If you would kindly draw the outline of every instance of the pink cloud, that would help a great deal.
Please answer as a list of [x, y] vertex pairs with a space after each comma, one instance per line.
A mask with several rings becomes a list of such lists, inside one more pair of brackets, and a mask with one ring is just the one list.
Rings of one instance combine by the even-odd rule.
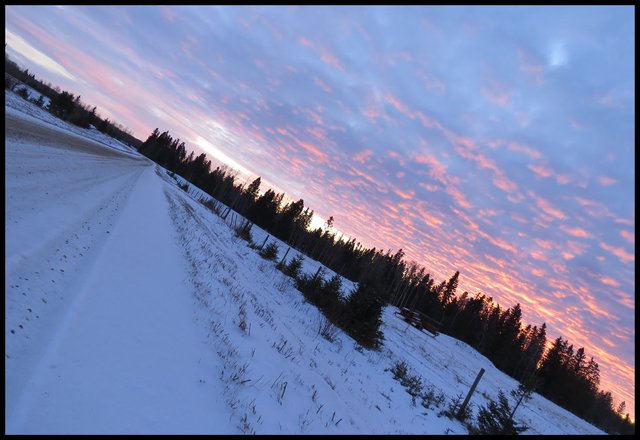
[[634, 226], [634, 222], [632, 219], [618, 218], [615, 220], [615, 224], [616, 223], [624, 224], [630, 226]]
[[526, 219], [521, 215], [517, 213], [513, 212], [510, 216], [513, 220], [521, 224], [525, 225], [529, 224], [528, 220]]
[[491, 243], [500, 248], [504, 250], [506, 250], [517, 255], [518, 253], [517, 249], [512, 245], [501, 239], [494, 237], [489, 236], [489, 239]]
[[452, 196], [456, 204], [461, 207], [465, 209], [472, 209], [473, 205], [471, 204], [463, 193], [454, 186], [448, 185], [445, 190], [448, 194]]
[[544, 178], [552, 176], [553, 172], [545, 167], [532, 164], [529, 164], [528, 167], [529, 169], [539, 176]]
[[518, 188], [516, 183], [506, 177], [505, 172], [497, 166], [497, 164], [485, 156], [481, 153], [474, 154], [470, 149], [476, 149], [475, 145], [472, 140], [465, 139], [464, 145], [468, 147], [466, 149], [459, 146], [455, 146], [454, 149], [459, 155], [475, 162], [483, 169], [487, 169], [493, 172], [494, 176], [492, 180], [496, 187], [506, 192], [511, 193], [515, 192]]
[[634, 232], [627, 231], [625, 230], [621, 230], [620, 233], [621, 236], [630, 243], [633, 244], [635, 243], [635, 236]]
[[172, 23], [173, 22], [179, 17], [177, 13], [174, 9], [164, 6], [160, 6], [160, 10], [161, 14], [167, 21]]
[[513, 142], [507, 143], [507, 148], [512, 151], [522, 153], [534, 159], [542, 157], [540, 152], [524, 144]]
[[539, 277], [545, 277], [546, 275], [545, 271], [542, 271], [544, 270], [533, 268], [535, 269], [531, 269], [531, 272], [534, 276]]
[[611, 278], [607, 277], [603, 277], [602, 279], [601, 277], [601, 282], [606, 285], [614, 287], [619, 287], [620, 285], [617, 281]]
[[578, 242], [574, 241], [569, 241], [564, 245], [566, 246], [566, 250], [570, 251], [571, 253], [575, 255], [579, 255], [583, 254], [586, 247], [583, 243]]
[[603, 242], [600, 242], [600, 246], [604, 249], [608, 251], [616, 256], [624, 263], [631, 262], [635, 260], [635, 255], [628, 253], [625, 249], [621, 247], [617, 248], [609, 245]]
[[312, 110], [308, 109], [303, 109], [304, 113], [306, 113], [313, 122], [318, 125], [324, 126], [324, 121], [320, 115], [320, 114]]
[[297, 40], [300, 45], [307, 47], [309, 47], [317, 52], [319, 52], [321, 61], [328, 65], [337, 69], [344, 73], [345, 69], [340, 60], [327, 48], [322, 46], [316, 42], [313, 42], [303, 36], [299, 36]]
[[534, 242], [540, 247], [546, 250], [549, 250], [554, 248], [554, 244], [552, 241], [548, 240], [538, 239], [534, 239]]
[[603, 186], [609, 186], [615, 184], [617, 181], [613, 179], [603, 175], [604, 176], [599, 176], [597, 179], [599, 184]]
[[340, 60], [331, 52], [327, 49], [321, 49], [321, 60], [326, 64], [330, 66], [335, 68], [344, 73], [345, 69]]
[[506, 87], [502, 84], [496, 81], [491, 81], [491, 84], [487, 87], [483, 87], [481, 90], [482, 94], [491, 102], [501, 107], [506, 107], [509, 103], [510, 98], [513, 94], [513, 91], [506, 90]]
[[521, 49], [518, 49], [518, 55], [520, 59], [520, 70], [533, 77], [534, 81], [538, 85], [543, 85], [545, 81], [545, 77], [544, 76], [546, 68], [544, 62], [535, 59], [534, 60], [532, 56]]
[[426, 204], [422, 201], [418, 201], [415, 207], [420, 219], [431, 228], [435, 228], [439, 230], [441, 225], [444, 223], [436, 214], [436, 212], [427, 208]]
[[314, 75], [313, 79], [314, 83], [323, 90], [328, 93], [332, 93], [332, 88], [318, 77]]
[[328, 155], [312, 144], [308, 142], [302, 141], [296, 138], [296, 143], [304, 149], [310, 154], [318, 159], [320, 163], [328, 163], [329, 161]]
[[445, 127], [438, 121], [432, 118], [428, 117], [421, 112], [417, 112], [417, 116], [421, 123], [425, 128], [436, 128], [444, 132], [446, 131]]
[[541, 261], [546, 261], [547, 259], [546, 255], [542, 252], [537, 250], [534, 250], [530, 252], [530, 255], [535, 259]]
[[[613, 215], [608, 209], [602, 202], [586, 199], [579, 197], [575, 197], [575, 199], [580, 205], [584, 207], [587, 214], [592, 217], [613, 217]], [[633, 223], [630, 224], [633, 225]]]
[[313, 46], [312, 42], [303, 36], [300, 36], [297, 41], [301, 45], [309, 47], [313, 47]]
[[436, 185], [427, 184], [422, 182], [418, 182], [419, 186], [430, 192], [436, 192], [441, 190], [442, 188]]
[[412, 158], [412, 160], [420, 164], [425, 164], [429, 165], [429, 175], [443, 184], [447, 184], [449, 180], [448, 181], [447, 167], [439, 161], [436, 157], [428, 155], [422, 154], [415, 154]]
[[567, 218], [567, 217], [562, 211], [558, 209], [553, 207], [547, 200], [541, 197], [537, 197], [536, 202], [537, 206], [541, 209], [547, 214], [559, 220], [563, 220]]
[[411, 119], [416, 119], [416, 114], [412, 111], [410, 109], [407, 105], [391, 94], [387, 93], [384, 97], [387, 103], [391, 104], [396, 110]]
[[365, 149], [353, 156], [353, 160], [362, 164], [363, 164], [370, 160], [373, 154], [372, 150], [369, 149]]
[[561, 229], [567, 233], [573, 236], [581, 238], [587, 238], [591, 237], [591, 234], [590, 234], [585, 230], [579, 227], [574, 228], [570, 228], [562, 224]]
[[415, 191], [409, 190], [411, 191], [405, 192], [400, 190], [396, 188], [394, 191], [397, 195], [406, 200], [412, 199], [415, 195]]
[[500, 175], [493, 178], [492, 180], [495, 186], [504, 191], [510, 193], [515, 192], [518, 188], [517, 184], [504, 176], [505, 175]]

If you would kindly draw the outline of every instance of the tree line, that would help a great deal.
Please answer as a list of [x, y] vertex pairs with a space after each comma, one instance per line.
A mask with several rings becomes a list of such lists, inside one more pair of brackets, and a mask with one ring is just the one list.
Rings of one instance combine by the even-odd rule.
[[[23, 69], [9, 57], [5, 50], [5, 89], [16, 91], [24, 98], [28, 99], [28, 94], [25, 88], [19, 88], [20, 83], [27, 85], [44, 96], [49, 97], [50, 101], [47, 110], [54, 115], [63, 120], [83, 128], [88, 128], [92, 125], [100, 131], [120, 141], [137, 148], [141, 143], [140, 139], [135, 138], [129, 129], [117, 123], [101, 117], [97, 113], [97, 107], [92, 107], [82, 103], [80, 95], [75, 96], [71, 93], [62, 90], [58, 87], [37, 79], [28, 69]], [[44, 102], [42, 98], [32, 101], [44, 109]]]
[[577, 348], [559, 336], [547, 350], [546, 323], [539, 326], [523, 325], [520, 304], [505, 309], [482, 293], [457, 295], [459, 272], [439, 283], [419, 264], [405, 261], [404, 252], [363, 247], [355, 238], [339, 237], [331, 230], [332, 216], [324, 228], [309, 229], [313, 212], [302, 199], [285, 203], [285, 194], [268, 189], [262, 193], [260, 176], [248, 184], [241, 183], [236, 172], [224, 166], [214, 167], [204, 152], [196, 157], [192, 150], [187, 154], [185, 143], [156, 128], [144, 142], [137, 139], [125, 128], [97, 115], [96, 110], [81, 103], [80, 97], [38, 80], [34, 76], [11, 61], [5, 51], [5, 88], [14, 89], [17, 79], [50, 98], [49, 111], [60, 118], [85, 128], [92, 124], [99, 130], [136, 148], [143, 154], [168, 170], [179, 175], [271, 234], [360, 286], [337, 309], [336, 280], [325, 281], [301, 277], [297, 284], [301, 291], [342, 327], [347, 329], [358, 342], [367, 347], [378, 347], [383, 337], [379, 329], [382, 307], [387, 304], [417, 310], [439, 324], [440, 331], [467, 343], [491, 360], [495, 366], [521, 383], [534, 384], [536, 391], [550, 400], [608, 432], [627, 434], [635, 432], [635, 424], [624, 411], [624, 401], [615, 409], [612, 394], [599, 389], [600, 379], [598, 363], [591, 356], [588, 360], [583, 347]]

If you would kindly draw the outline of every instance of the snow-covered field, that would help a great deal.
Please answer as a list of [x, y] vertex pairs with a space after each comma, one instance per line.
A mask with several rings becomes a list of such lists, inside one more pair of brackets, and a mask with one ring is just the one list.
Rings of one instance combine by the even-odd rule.
[[36, 101], [42, 97], [43, 108], [48, 109], [50, 104], [50, 98], [47, 96], [42, 94], [29, 86], [18, 81], [18, 85], [14, 89], [15, 93], [22, 89], [26, 90], [27, 94], [27, 98], [30, 100]]
[[[501, 389], [507, 394], [518, 384], [465, 344], [442, 334], [434, 338], [407, 325], [388, 306], [383, 315], [384, 346], [378, 351], [362, 350], [345, 334], [335, 328], [332, 342], [319, 334], [325, 319], [294, 287], [292, 282], [233, 233], [229, 225], [198, 202], [199, 190], [182, 191], [166, 172], [120, 143], [105, 138], [96, 130], [83, 130], [58, 121], [40, 109], [6, 91], [6, 196], [5, 329], [6, 433], [96, 434], [101, 433], [274, 433], [467, 434], [465, 426], [440, 414], [457, 395], [465, 395], [481, 367], [487, 370], [471, 400], [474, 413]], [[517, 410], [516, 420], [531, 427], [525, 434], [602, 434], [598, 429], [536, 395]], [[413, 399], [388, 370], [401, 360], [408, 365], [410, 373], [421, 377], [424, 388], [445, 399], [427, 409]], [[314, 274], [319, 263], [305, 259], [304, 272]], [[253, 227], [254, 242], [261, 244], [267, 234]], [[281, 256], [288, 248], [278, 241]], [[345, 295], [354, 284], [344, 282]]]

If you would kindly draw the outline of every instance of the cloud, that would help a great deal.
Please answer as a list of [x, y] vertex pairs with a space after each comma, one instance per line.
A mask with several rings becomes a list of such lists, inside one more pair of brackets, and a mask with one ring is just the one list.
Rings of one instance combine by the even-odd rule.
[[64, 67], [60, 64], [31, 45], [19, 36], [6, 29], [5, 32], [5, 38], [7, 43], [11, 48], [38, 65], [55, 74], [76, 82], [77, 78]]
[[609, 286], [615, 287], [619, 287], [620, 285], [620, 283], [613, 279], [608, 277], [603, 277], [601, 280], [602, 283]]
[[635, 244], [635, 236], [634, 232], [627, 231], [625, 230], [621, 230], [620, 233], [621, 236], [630, 243], [633, 244]]
[[569, 55], [564, 42], [560, 41], [554, 41], [550, 46], [548, 50], [547, 58], [547, 62], [550, 69], [557, 69], [564, 66], [568, 64], [569, 60]]
[[606, 176], [598, 176], [597, 180], [600, 185], [605, 186], [609, 186], [614, 184], [618, 182], [616, 180]]
[[490, 85], [486, 86], [481, 89], [482, 94], [491, 102], [496, 105], [500, 107], [505, 107], [509, 105], [509, 101], [513, 95], [513, 91], [507, 90], [504, 85], [496, 81], [491, 81]]
[[574, 228], [570, 228], [563, 224], [560, 228], [567, 233], [575, 237], [584, 238], [589, 238], [592, 236], [587, 231], [579, 227]]
[[542, 166], [532, 164], [528, 164], [527, 167], [537, 175], [544, 178], [549, 177], [553, 175], [553, 171], [549, 169]]
[[603, 242], [600, 242], [600, 247], [608, 251], [619, 258], [621, 262], [626, 263], [633, 262], [635, 259], [635, 255], [628, 252], [623, 248], [621, 247], [615, 247]]
[[552, 206], [549, 201], [541, 197], [536, 197], [535, 201], [538, 207], [547, 214], [554, 218], [558, 220], [563, 220], [567, 218], [566, 214], [560, 210]]

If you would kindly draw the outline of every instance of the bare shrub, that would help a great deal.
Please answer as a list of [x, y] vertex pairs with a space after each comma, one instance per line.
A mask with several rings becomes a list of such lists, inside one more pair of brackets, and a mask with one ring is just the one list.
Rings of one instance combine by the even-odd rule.
[[250, 243], [252, 242], [252, 240], [251, 229], [253, 225], [250, 221], [246, 220], [244, 220], [240, 225], [235, 228], [235, 235]]
[[246, 317], [247, 319], [246, 304], [244, 303], [239, 307], [238, 324], [239, 328], [246, 334], [250, 333], [249, 332], [250, 327], [247, 323]]
[[318, 322], [318, 334], [330, 342], [335, 342], [338, 334], [338, 328], [325, 318], [321, 316]]

